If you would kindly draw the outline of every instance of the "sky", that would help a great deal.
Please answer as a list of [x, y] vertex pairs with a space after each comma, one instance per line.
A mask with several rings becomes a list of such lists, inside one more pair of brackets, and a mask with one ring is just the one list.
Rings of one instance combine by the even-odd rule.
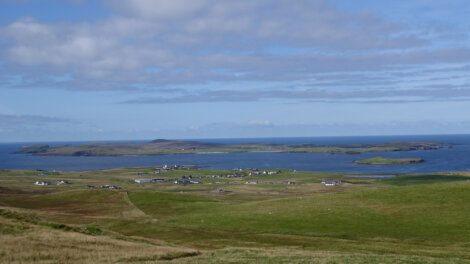
[[434, 134], [470, 134], [470, 18], [470, 5], [464, 0], [329, 0], [93, 0], [0, 0], [0, 142], [116, 140], [133, 140], [163, 138], [225, 138]]

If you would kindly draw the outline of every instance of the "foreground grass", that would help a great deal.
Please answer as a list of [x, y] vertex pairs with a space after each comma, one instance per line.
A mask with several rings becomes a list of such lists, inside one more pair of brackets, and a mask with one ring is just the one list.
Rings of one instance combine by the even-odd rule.
[[334, 264], [338, 263], [359, 264], [377, 263], [386, 264], [394, 264], [398, 263], [407, 264], [425, 263], [430, 264], [434, 264], [469, 263], [469, 261], [463, 260], [456, 258], [442, 258], [415, 256], [396, 254], [384, 254], [358, 253], [327, 251], [323, 251], [303, 250], [295, 248], [269, 249], [226, 248], [228, 249], [216, 250], [196, 258], [180, 259], [177, 263], [260, 263], [264, 264], [273, 263], [302, 263], [325, 264]]
[[[34, 172], [26, 171], [0, 172], [0, 263], [152, 263], [169, 261], [173, 263], [470, 263], [470, 177], [464, 174], [405, 175], [384, 179], [348, 179], [336, 174], [282, 172], [276, 175], [245, 179], [211, 179], [200, 185], [177, 186], [170, 183], [142, 185], [131, 183], [134, 177], [154, 177], [148, 167], [105, 171], [48, 175], [52, 180], [65, 178], [73, 182], [71, 186], [55, 187], [37, 187], [30, 185], [37, 177]], [[231, 173], [227, 171], [174, 171], [160, 176], [168, 180], [188, 173], [201, 176], [217, 173]], [[94, 184], [114, 183], [122, 186], [120, 190], [94, 190], [86, 187], [90, 182]], [[345, 182], [340, 186], [328, 188], [320, 184], [322, 178], [342, 178]], [[258, 185], [246, 185], [245, 180], [259, 180]], [[226, 181], [223, 185], [208, 184], [216, 181]], [[285, 184], [286, 180], [298, 182], [293, 186]], [[222, 187], [224, 192], [213, 192]]]
[[120, 222], [111, 228], [129, 235], [150, 236], [157, 233], [166, 240], [198, 247], [218, 248], [233, 245], [247, 246], [251, 243], [267, 246], [293, 246], [314, 248], [324, 250], [347, 251], [365, 250], [375, 252], [421, 254], [435, 256], [457, 256], [470, 259], [470, 254], [464, 252], [469, 248], [470, 226], [468, 222], [470, 215], [470, 206], [466, 201], [470, 200], [469, 183], [418, 185], [403, 187], [380, 188], [348, 192], [319, 194], [307, 196], [272, 199], [239, 203], [233, 203], [225, 200], [192, 198], [185, 193], [179, 201], [173, 199], [180, 194], [173, 194], [150, 192], [130, 194], [131, 200], [145, 212], [157, 218], [159, 223], [138, 228], [129, 222]]
[[0, 263], [117, 263], [124, 259], [151, 257], [157, 256], [163, 258], [166, 256], [188, 254], [194, 254], [194, 251], [181, 247], [174, 247], [138, 241], [127, 241], [123, 239], [100, 235], [92, 235], [75, 232], [71, 230], [66, 231], [45, 226], [37, 225], [17, 219], [7, 218], [0, 216], [0, 246]]

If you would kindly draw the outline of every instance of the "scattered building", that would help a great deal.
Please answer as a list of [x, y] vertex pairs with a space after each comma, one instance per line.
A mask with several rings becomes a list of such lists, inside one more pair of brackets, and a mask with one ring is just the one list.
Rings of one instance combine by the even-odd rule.
[[233, 169], [234, 173], [215, 175], [208, 175], [204, 177], [209, 178], [241, 178], [249, 176], [250, 177], [265, 175], [274, 175], [280, 173], [280, 171], [271, 171], [255, 169], [244, 169], [236, 168], [238, 169]]
[[232, 174], [222, 175], [222, 177], [227, 178], [239, 178], [244, 177], [244, 174], [239, 173], [236, 173]]
[[120, 187], [113, 185], [102, 185], [98, 188], [103, 189], [121, 189]]
[[341, 184], [341, 180], [331, 179], [326, 179], [321, 182], [324, 186], [336, 186]]
[[159, 178], [153, 178], [151, 179], [135, 179], [134, 182], [139, 184], [152, 183], [160, 183], [165, 181], [165, 179]]
[[175, 180], [174, 183], [175, 184], [184, 184], [182, 185], [190, 184], [201, 184], [202, 182], [196, 180], [195, 181], [191, 175], [190, 176], [186, 177], [188, 176], [182, 176], [184, 177]]
[[47, 181], [36, 181], [34, 184], [38, 186], [47, 186], [52, 185], [52, 183]]
[[274, 175], [278, 173], [279, 172], [273, 171], [267, 171], [265, 170], [261, 171], [257, 169], [255, 169], [247, 174], [249, 175], [247, 176], [251, 176], [268, 175]]
[[248, 181], [244, 183], [247, 184], [253, 185], [258, 184], [258, 181]]
[[184, 185], [189, 184], [199, 184], [202, 182], [193, 180], [185, 179], [178, 179], [174, 181], [174, 184], [180, 184]]
[[113, 185], [103, 185], [99, 186], [87, 185], [87, 187], [94, 189], [121, 189], [121, 187]]
[[294, 181], [287, 181], [287, 185], [294, 185], [297, 183]]
[[65, 185], [70, 184], [68, 181], [64, 180], [59, 180], [61, 181], [57, 181], [56, 184], [57, 185]]
[[198, 169], [198, 167], [197, 166], [189, 165], [169, 165], [165, 164], [165, 165], [156, 168], [154, 172], [155, 174], [159, 174], [163, 172], [178, 170], [183, 170]]
[[54, 182], [46, 181], [36, 181], [34, 184], [38, 186], [51, 186], [53, 185], [58, 186], [62, 185], [71, 184], [67, 181], [65, 180], [61, 180], [59, 181]]

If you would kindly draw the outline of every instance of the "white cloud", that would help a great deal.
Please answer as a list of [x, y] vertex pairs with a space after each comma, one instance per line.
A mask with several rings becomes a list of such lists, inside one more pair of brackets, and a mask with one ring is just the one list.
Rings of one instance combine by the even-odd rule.
[[[0, 76], [21, 75], [25, 82], [21, 85], [16, 84], [11, 86], [34, 86], [89, 90], [131, 90], [140, 87], [157, 90], [181, 84], [225, 83], [238, 81], [299, 82], [303, 81], [310, 82], [319, 73], [336, 73], [384, 70], [399, 66], [404, 68], [417, 65], [447, 62], [455, 63], [470, 62], [470, 51], [466, 49], [428, 49], [428, 40], [413, 33], [414, 29], [384, 20], [374, 14], [359, 12], [348, 12], [335, 8], [330, 2], [319, 0], [278, 1], [179, 0], [168, 1], [134, 0], [105, 1], [116, 13], [108, 18], [94, 22], [47, 23], [28, 18], [19, 20], [0, 29], [2, 41], [1, 58], [5, 63], [8, 72]], [[58, 76], [71, 75], [70, 80], [58, 84], [49, 81], [49, 76]]]
[[208, 5], [210, 1], [202, 0], [193, 0], [189, 1], [185, 0], [173, 0], [169, 1], [165, 0], [108, 0], [107, 3], [118, 11], [124, 14], [154, 19], [169, 19], [180, 18], [184, 16], [190, 15], [200, 10]]
[[13, 129], [17, 129], [21, 127], [25, 128], [26, 127], [35, 127], [44, 126], [50, 124], [54, 124], [67, 123], [71, 122], [71, 120], [63, 118], [32, 115], [23, 115], [1, 114], [0, 112], [0, 128], [6, 130]]

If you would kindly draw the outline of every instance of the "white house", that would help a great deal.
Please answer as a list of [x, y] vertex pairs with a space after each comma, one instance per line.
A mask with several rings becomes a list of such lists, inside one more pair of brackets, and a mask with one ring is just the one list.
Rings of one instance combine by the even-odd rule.
[[136, 179], [133, 181], [139, 184], [150, 183], [164, 182], [164, 179], [158, 178], [153, 178], [151, 179]]
[[51, 182], [43, 181], [37, 181], [36, 180], [35, 185], [40, 186], [48, 186], [52, 184]]
[[59, 181], [58, 182], [57, 180], [56, 185], [64, 185], [69, 184], [69, 182], [65, 180], [61, 180]]
[[151, 181], [151, 179], [136, 179], [133, 181], [139, 184], [148, 183], [152, 182]]
[[328, 187], [332, 186], [336, 186], [341, 184], [341, 180], [337, 180], [325, 179], [327, 180], [323, 180], [322, 183], [324, 186], [328, 186]]

